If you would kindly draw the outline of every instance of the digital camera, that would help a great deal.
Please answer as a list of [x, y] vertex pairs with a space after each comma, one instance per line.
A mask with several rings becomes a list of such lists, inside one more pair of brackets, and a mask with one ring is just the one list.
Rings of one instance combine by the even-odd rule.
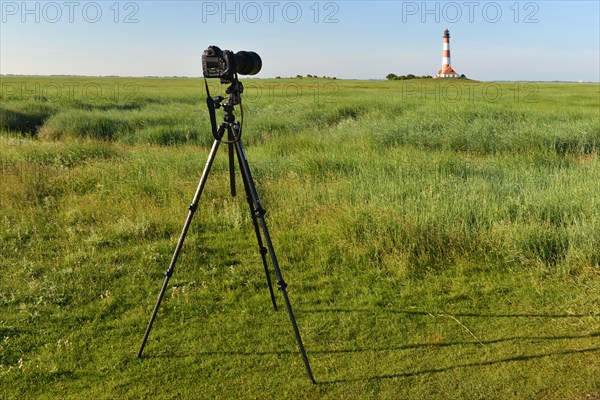
[[234, 53], [228, 50], [222, 50], [216, 46], [210, 46], [203, 52], [202, 59], [203, 73], [205, 78], [220, 78], [222, 83], [229, 83], [233, 82], [236, 73], [242, 75], [256, 75], [261, 69], [262, 65], [262, 61], [260, 57], [257, 53], [249, 51], [241, 51]]

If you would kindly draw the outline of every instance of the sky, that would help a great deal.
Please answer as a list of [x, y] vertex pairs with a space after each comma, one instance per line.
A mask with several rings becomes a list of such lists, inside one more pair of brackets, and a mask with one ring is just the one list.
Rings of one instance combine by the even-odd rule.
[[443, 30], [449, 28], [452, 67], [459, 73], [476, 80], [543, 81], [600, 81], [600, 1], [339, 1], [170, 1], [154, 0], [132, 1], [10, 1], [0, 0], [0, 74], [39, 75], [202, 76], [201, 54], [210, 44], [234, 51], [255, 51], [261, 56], [264, 66], [256, 77], [267, 78], [310, 74], [348, 79], [383, 79], [390, 73], [397, 74], [434, 75], [441, 67]]

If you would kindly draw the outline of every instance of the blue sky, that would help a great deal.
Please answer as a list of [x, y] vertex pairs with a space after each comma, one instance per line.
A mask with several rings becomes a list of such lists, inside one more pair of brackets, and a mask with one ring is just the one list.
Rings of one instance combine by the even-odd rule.
[[224, 49], [257, 51], [263, 59], [263, 68], [258, 77], [290, 76], [311, 74], [360, 79], [383, 79], [388, 73], [426, 75], [434, 75], [441, 66], [442, 36], [445, 27], [451, 31], [452, 65], [457, 72], [479, 80], [529, 80], [600, 81], [600, 6], [598, 1], [458, 1], [454, 2], [390, 1], [117, 1], [2, 1], [0, 5], [0, 74], [49, 74], [151, 76], [201, 76], [201, 52], [210, 45], [217, 45]]

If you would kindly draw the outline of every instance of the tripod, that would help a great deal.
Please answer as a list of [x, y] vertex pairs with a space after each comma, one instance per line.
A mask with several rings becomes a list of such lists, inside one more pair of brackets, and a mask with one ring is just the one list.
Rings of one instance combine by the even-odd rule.
[[[233, 113], [235, 105], [241, 104], [241, 95], [243, 87], [236, 77], [226, 92], [229, 96], [226, 104], [222, 105], [224, 98], [220, 96], [213, 98], [207, 96], [207, 102], [211, 119], [214, 141], [192, 202], [188, 209], [188, 214], [169, 266], [165, 273], [164, 281], [138, 353], [138, 358], [142, 356], [143, 351], [169, 281], [172, 275], [192, 219], [195, 213], [217, 151], [221, 143], [226, 143], [228, 147], [231, 193], [235, 197], [235, 158], [237, 158], [257, 240], [259, 249], [269, 288], [272, 303], [275, 310], [277, 310], [277, 306], [269, 272], [266, 255], [269, 254], [276, 274], [278, 287], [281, 291], [307, 373], [311, 383], [315, 382], [286, 289], [287, 285], [283, 278], [264, 217], [265, 212], [260, 203], [241, 140], [241, 125], [236, 121]], [[215, 109], [222, 106], [225, 112], [224, 121], [217, 130], [216, 124]], [[227, 131], [227, 141], [222, 140]], [[261, 234], [261, 229], [264, 236], [264, 243]]]

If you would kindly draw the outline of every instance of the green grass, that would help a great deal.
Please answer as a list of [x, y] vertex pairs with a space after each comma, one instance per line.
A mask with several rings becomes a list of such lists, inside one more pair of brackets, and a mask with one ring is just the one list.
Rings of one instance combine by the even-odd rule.
[[445, 82], [438, 81], [372, 82], [315, 79], [246, 80], [243, 140], [317, 384], [308, 383], [286, 311], [273, 312], [245, 198], [230, 198], [226, 153], [220, 150], [142, 359], [135, 356], [212, 143], [200, 80], [189, 79], [45, 78], [2, 77], [2, 104], [0, 108], [0, 174], [0, 398], [323, 398], [592, 399], [600, 396], [600, 118], [598, 84]]

